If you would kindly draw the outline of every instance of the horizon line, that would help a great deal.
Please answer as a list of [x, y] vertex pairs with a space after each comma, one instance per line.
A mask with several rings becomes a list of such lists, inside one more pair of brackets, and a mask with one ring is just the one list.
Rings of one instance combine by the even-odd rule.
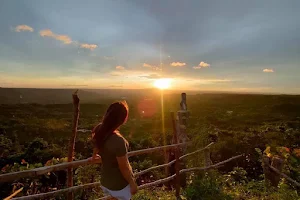
[[[249, 91], [249, 92], [244, 91], [238, 92], [240, 91], [229, 91], [223, 90], [225, 91], [219, 90], [195, 90], [187, 89], [183, 90], [173, 89], [164, 89], [164, 91], [172, 92], [186, 92], [184, 91], [195, 93], [208, 93], [235, 94], [249, 94], [268, 95], [291, 95], [295, 96], [296, 95], [300, 95], [300, 93], [289, 93], [271, 92], [253, 92]], [[52, 90], [58, 89], [59, 90], [94, 90], [157, 90], [159, 91], [161, 89], [149, 87], [149, 88], [103, 88], [70, 88], [56, 87], [50, 88], [44, 87], [46, 88], [22, 87], [0, 87], [0, 89], [35, 89], [39, 90], [40, 89], [49, 90], [53, 89]]]

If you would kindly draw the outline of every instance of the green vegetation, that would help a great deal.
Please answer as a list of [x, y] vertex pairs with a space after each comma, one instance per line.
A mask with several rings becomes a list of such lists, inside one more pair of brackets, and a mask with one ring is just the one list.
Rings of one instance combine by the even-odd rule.
[[[191, 113], [188, 123], [189, 137], [196, 143], [190, 150], [197, 149], [213, 141], [217, 141], [212, 150], [211, 160], [215, 163], [239, 154], [244, 153], [245, 157], [228, 163], [213, 172], [189, 174], [189, 184], [182, 192], [183, 198], [190, 199], [273, 199], [287, 199], [292, 200], [300, 198], [299, 189], [282, 179], [278, 188], [270, 188], [265, 185], [261, 163], [261, 156], [263, 152], [271, 156], [280, 153], [284, 149], [286, 163], [282, 171], [300, 183], [300, 96], [220, 94], [187, 95], [188, 107]], [[40, 102], [21, 104], [0, 104], [0, 173], [6, 173], [59, 163], [66, 161], [68, 143], [71, 132], [73, 109], [72, 104], [44, 104], [44, 99]], [[160, 95], [151, 93], [155, 109], [151, 115], [144, 115], [142, 100], [151, 95], [137, 96], [132, 94], [126, 97], [130, 107], [130, 118], [127, 124], [122, 127], [121, 131], [130, 142], [130, 150], [134, 150], [163, 145], [162, 124], [160, 108]], [[30, 179], [23, 179], [10, 183], [0, 183], [0, 198], [6, 197], [19, 187], [24, 187], [22, 195], [51, 191], [65, 187], [66, 177], [66, 171], [61, 171]], [[117, 96], [104, 99], [95, 95], [95, 99], [81, 104], [79, 125], [79, 129], [91, 130], [98, 122], [107, 107]], [[164, 115], [166, 143], [169, 143], [172, 133], [169, 111], [178, 111], [180, 94], [166, 94], [164, 98]], [[76, 168], [74, 180], [76, 185], [98, 181], [100, 174], [98, 165]], [[75, 159], [89, 158], [93, 152], [90, 140], [91, 133], [80, 131], [76, 140]], [[150, 154], [131, 158], [132, 165], [135, 170], [140, 170], [163, 163], [163, 154]], [[159, 187], [141, 191], [133, 198], [138, 200], [167, 199], [174, 199], [174, 192], [170, 191], [165, 188]], [[144, 175], [138, 179], [139, 185], [164, 177], [163, 169], [154, 171]], [[75, 193], [78, 199], [93, 199], [101, 194], [100, 187]], [[187, 167], [203, 165], [203, 155], [200, 154], [187, 159]], [[71, 103], [71, 91], [68, 96]]]

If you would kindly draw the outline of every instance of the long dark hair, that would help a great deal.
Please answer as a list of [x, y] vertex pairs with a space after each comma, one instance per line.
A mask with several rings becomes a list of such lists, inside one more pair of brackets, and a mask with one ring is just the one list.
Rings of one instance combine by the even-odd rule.
[[119, 102], [112, 103], [107, 110], [106, 113], [103, 118], [102, 123], [98, 124], [93, 130], [92, 132], [94, 133], [93, 138], [97, 147], [101, 148], [107, 139], [113, 134], [119, 134], [117, 129], [123, 124], [127, 121], [129, 110], [128, 106], [126, 102], [127, 101], [117, 101]]

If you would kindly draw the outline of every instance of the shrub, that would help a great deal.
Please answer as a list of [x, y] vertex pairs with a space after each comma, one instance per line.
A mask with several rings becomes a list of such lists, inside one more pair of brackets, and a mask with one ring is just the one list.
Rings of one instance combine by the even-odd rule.
[[198, 175], [193, 179], [191, 184], [185, 189], [184, 194], [187, 199], [192, 200], [229, 200], [233, 199], [232, 197], [227, 194], [224, 193], [221, 183], [218, 180], [218, 175], [205, 173], [204, 175]]
[[149, 189], [145, 190], [141, 190], [135, 195], [134, 195], [132, 199], [135, 200], [158, 200], [156, 199], [165, 200], [176, 200], [175, 193], [174, 191], [165, 191], [161, 189]]

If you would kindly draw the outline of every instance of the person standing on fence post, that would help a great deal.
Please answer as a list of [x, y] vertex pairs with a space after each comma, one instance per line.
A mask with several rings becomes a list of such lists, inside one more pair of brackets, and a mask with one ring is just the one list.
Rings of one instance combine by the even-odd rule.
[[[128, 149], [128, 143], [126, 139], [122, 136], [118, 130], [120, 126], [126, 122], [128, 117], [128, 111], [129, 111], [127, 103], [125, 101], [117, 102], [110, 105], [101, 123], [96, 126], [92, 131], [94, 144], [95, 144], [93, 155], [90, 159], [92, 161], [98, 159], [102, 160], [101, 186], [104, 192], [113, 197], [120, 200], [130, 200], [132, 196], [137, 192], [138, 188], [136, 182], [134, 178], [132, 169], [127, 157]], [[97, 154], [98, 152], [100, 156]]]

